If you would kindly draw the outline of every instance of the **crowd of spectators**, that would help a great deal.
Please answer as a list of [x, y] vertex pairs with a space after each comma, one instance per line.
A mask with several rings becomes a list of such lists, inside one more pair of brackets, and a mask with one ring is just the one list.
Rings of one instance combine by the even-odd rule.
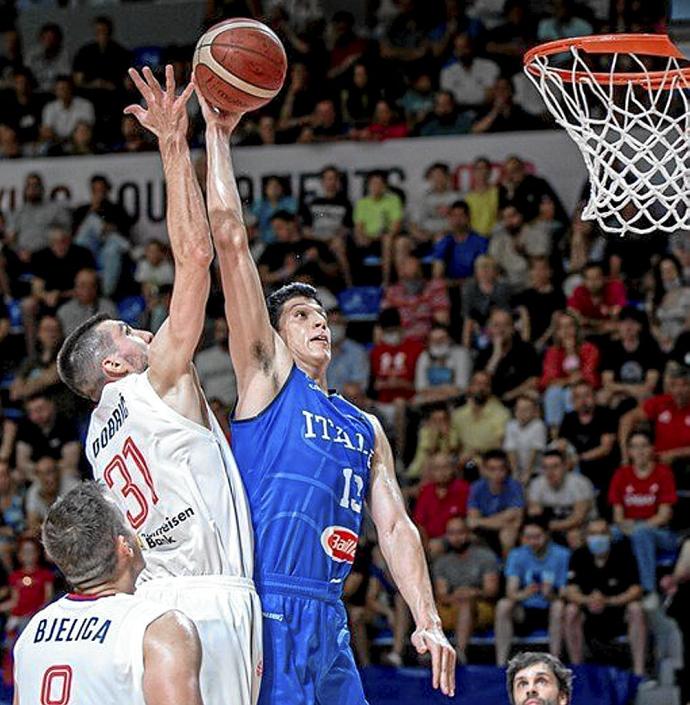
[[[343, 140], [378, 141], [416, 136], [490, 133], [551, 127], [541, 101], [522, 72], [521, 53], [540, 41], [605, 31], [643, 31], [657, 28], [664, 8], [651, 2], [612, 2], [610, 11], [602, 10], [601, 3], [556, 0], [548, 5], [522, 0], [508, 0], [504, 3], [454, 0], [368, 0], [364, 16], [356, 18], [348, 9], [326, 16], [320, 2], [224, 1], [209, 2], [207, 24], [235, 15], [261, 17], [278, 34], [287, 51], [290, 68], [283, 92], [264, 109], [248, 118], [237, 138], [242, 145], [330, 142]], [[7, 22], [0, 61], [0, 159], [42, 155], [74, 155], [146, 151], [155, 147], [131, 116], [123, 116], [122, 108], [139, 99], [126, 70], [144, 57], [154, 70], [172, 62], [178, 85], [189, 78], [193, 46], [155, 47], [155, 37], [142, 53], [121, 38], [127, 28], [117, 28], [105, 14], [94, 19], [92, 38], [70, 55], [63, 35], [68, 28], [49, 21], [24, 48], [17, 29]], [[192, 138], [198, 145], [203, 138], [199, 107], [194, 101], [190, 105]]]
[[[665, 576], [690, 525], [690, 234], [609, 240], [581, 216], [582, 202], [569, 214], [553, 189], [522, 157], [509, 154], [501, 165], [478, 156], [468, 190], [459, 192], [447, 163], [429, 164], [424, 192], [391, 185], [384, 171], [369, 172], [364, 196], [352, 201], [336, 165], [323, 168], [318, 195], [292, 194], [282, 177], [267, 177], [260, 197], [245, 212], [251, 248], [267, 292], [295, 279], [315, 285], [328, 312], [333, 348], [328, 383], [365, 410], [379, 416], [391, 439], [400, 484], [427, 551], [440, 614], [463, 662], [473, 655], [473, 636], [493, 632], [496, 663], [505, 664], [516, 636], [540, 632], [552, 652], [579, 663], [589, 656], [607, 660], [613, 637], [627, 633], [632, 669], [641, 677], [651, 672], [649, 640], [663, 596], [683, 595], [690, 572], [690, 554], [684, 549], [677, 569]], [[39, 172], [26, 177], [20, 208], [0, 217], [0, 560], [7, 578], [0, 573], [0, 605], [10, 634], [52, 589], [34, 542], [43, 516], [54, 499], [89, 472], [81, 450], [89, 408], [59, 383], [55, 360], [63, 337], [88, 316], [101, 311], [155, 332], [166, 317], [174, 271], [166, 243], [157, 240], [134, 246], [129, 214], [111, 198], [108, 175], [92, 175], [89, 201], [70, 210], [46, 197]], [[344, 12], [333, 18], [333, 46], [288, 26], [277, 11], [270, 17], [292, 52], [291, 80], [275, 111], [246, 120], [244, 143], [401, 137], [407, 134], [454, 134], [499, 122], [510, 130], [524, 125], [493, 109], [486, 96], [512, 92], [521, 50], [531, 42], [596, 23], [593, 14], [574, 15], [567, 0], [538, 23], [526, 4], [508, 0], [501, 22], [463, 14], [459, 3], [447, 2], [435, 25], [410, 1], [398, 1], [388, 29], [358, 36]], [[412, 658], [406, 643], [411, 620], [377, 547], [375, 535], [366, 527], [345, 592], [357, 658], [364, 666], [379, 656], [371, 636], [390, 628], [390, 649], [381, 657], [397, 666]], [[98, 40], [78, 54], [70, 79], [59, 79], [62, 107], [67, 96], [83, 116], [103, 114], [94, 104], [127, 98], [123, 74], [130, 58], [112, 39], [110, 23], [97, 20]], [[214, 412], [229, 435], [228, 416], [236, 394], [216, 267], [205, 335], [195, 363]], [[66, 119], [59, 106], [36, 114], [34, 143], [63, 154]], [[37, 62], [33, 79], [18, 65], [8, 70], [15, 87], [38, 80], [41, 91], [64, 72]], [[379, 94], [375, 77], [392, 64], [401, 83]], [[150, 144], [128, 120], [121, 144]], [[472, 74], [461, 57], [477, 49]], [[94, 125], [94, 136], [121, 125]], [[328, 86], [332, 97], [317, 94], [315, 86]], [[96, 73], [107, 62], [111, 78]], [[352, 312], [355, 298], [367, 309]], [[41, 584], [27, 597], [21, 589]]]

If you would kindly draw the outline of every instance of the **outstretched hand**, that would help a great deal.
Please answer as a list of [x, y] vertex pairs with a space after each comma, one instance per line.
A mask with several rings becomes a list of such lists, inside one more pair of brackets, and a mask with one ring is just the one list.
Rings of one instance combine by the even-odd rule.
[[146, 108], [137, 104], [129, 105], [124, 109], [124, 113], [133, 115], [141, 125], [151, 131], [160, 140], [174, 136], [186, 137], [189, 121], [186, 107], [193, 90], [193, 83], [189, 84], [179, 96], [176, 95], [176, 86], [172, 65], [166, 65], [165, 72], [165, 89], [163, 89], [149, 67], [144, 67], [141, 74], [134, 68], [129, 68], [129, 74], [132, 80], [146, 102]]
[[233, 112], [221, 110], [210, 105], [199, 89], [195, 85], [195, 90], [207, 127], [218, 127], [229, 135], [233, 133], [243, 115], [241, 112]]
[[454, 698], [455, 688], [456, 652], [449, 643], [440, 625], [425, 629], [417, 628], [410, 639], [420, 655], [429, 652], [432, 660], [432, 682], [434, 689], [440, 688], [443, 694]]

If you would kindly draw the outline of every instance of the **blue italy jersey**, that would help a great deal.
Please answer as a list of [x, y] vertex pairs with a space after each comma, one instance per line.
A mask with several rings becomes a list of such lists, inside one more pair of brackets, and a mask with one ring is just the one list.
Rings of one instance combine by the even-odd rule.
[[232, 421], [232, 449], [248, 495], [255, 535], [256, 577], [271, 574], [297, 577], [332, 583], [342, 583], [350, 571], [357, 544], [375, 439], [373, 426], [364, 413], [339, 395], [324, 393], [316, 383], [294, 365], [287, 380], [277, 396], [265, 410], [252, 419]]

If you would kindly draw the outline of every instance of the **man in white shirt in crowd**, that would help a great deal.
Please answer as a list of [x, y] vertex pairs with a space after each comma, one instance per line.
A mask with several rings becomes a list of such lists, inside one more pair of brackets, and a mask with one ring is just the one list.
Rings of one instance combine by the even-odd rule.
[[46, 142], [55, 143], [62, 143], [69, 140], [78, 123], [84, 122], [93, 127], [95, 120], [94, 106], [90, 101], [74, 95], [74, 86], [70, 76], [59, 76], [55, 82], [55, 90], [56, 100], [50, 102], [44, 107], [41, 130], [41, 139]]
[[465, 108], [477, 108], [487, 103], [490, 90], [501, 73], [499, 67], [493, 60], [477, 57], [470, 37], [466, 33], [456, 35], [454, 42], [454, 54], [455, 62], [441, 69], [440, 80], [440, 88], [452, 92], [459, 105]]
[[528, 516], [543, 516], [553, 539], [559, 543], [566, 543], [570, 530], [583, 528], [591, 516], [594, 503], [594, 491], [591, 482], [584, 476], [578, 473], [568, 472], [564, 455], [560, 450], [552, 449], [544, 452], [542, 459], [542, 474], [531, 482], [527, 491]]

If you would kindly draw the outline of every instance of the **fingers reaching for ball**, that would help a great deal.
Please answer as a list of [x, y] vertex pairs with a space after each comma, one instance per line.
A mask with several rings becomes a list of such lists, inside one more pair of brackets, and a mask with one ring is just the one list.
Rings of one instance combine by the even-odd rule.
[[165, 88], [163, 88], [149, 67], [144, 67], [140, 72], [134, 68], [129, 68], [129, 75], [146, 103], [146, 107], [136, 104], [130, 105], [125, 108], [124, 113], [133, 115], [140, 123], [144, 127], [148, 129], [160, 139], [175, 135], [187, 138], [188, 118], [186, 105], [194, 89], [192, 82], [178, 95], [172, 64], [165, 67]]

